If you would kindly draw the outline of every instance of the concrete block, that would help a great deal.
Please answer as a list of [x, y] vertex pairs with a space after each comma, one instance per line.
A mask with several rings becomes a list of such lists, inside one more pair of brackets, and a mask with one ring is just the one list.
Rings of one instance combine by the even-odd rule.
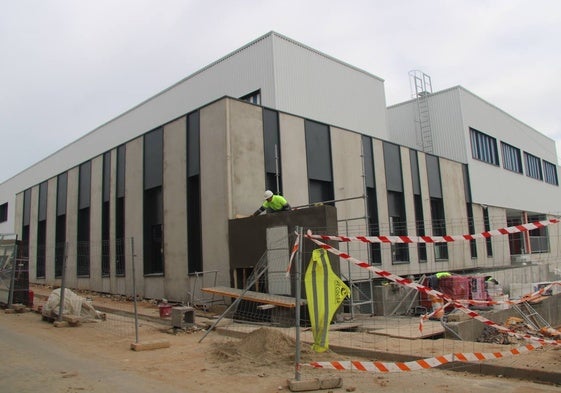
[[341, 377], [338, 377], [333, 376], [329, 377], [324, 377], [320, 379], [320, 389], [331, 389], [338, 388], [342, 387], [343, 381]]
[[147, 341], [142, 343], [131, 343], [131, 350], [138, 351], [152, 350], [157, 349], [166, 348], [170, 347], [170, 342], [167, 340], [155, 340], [151, 341]]
[[190, 307], [181, 306], [179, 307], [173, 307], [171, 311], [171, 322], [173, 327], [182, 328], [193, 326], [195, 322], [195, 312], [194, 308]]
[[298, 381], [294, 379], [288, 381], [288, 387], [291, 392], [297, 392], [319, 390], [321, 385], [319, 380], [320, 379], [316, 378], [311, 380], [302, 380]]

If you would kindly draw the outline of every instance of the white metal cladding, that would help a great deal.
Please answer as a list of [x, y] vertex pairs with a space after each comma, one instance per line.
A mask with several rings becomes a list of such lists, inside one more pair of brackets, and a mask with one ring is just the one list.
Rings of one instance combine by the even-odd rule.
[[381, 138], [387, 140], [386, 121], [386, 104], [383, 80], [377, 77], [300, 44], [295, 43], [281, 36], [276, 36], [274, 43], [276, 94], [276, 109], [336, 126]]
[[[558, 214], [561, 210], [561, 187], [528, 177], [524, 163], [524, 174], [520, 174], [504, 169], [500, 145], [501, 140], [521, 150], [522, 160], [524, 161], [523, 152], [525, 151], [556, 165], [559, 177], [559, 170], [554, 141], [463, 88], [460, 92], [464, 125], [464, 129], [469, 166], [468, 165], [473, 201], [491, 206], [500, 206], [532, 212], [549, 213]], [[473, 159], [471, 153], [471, 144], [469, 138], [469, 126], [496, 138], [500, 164], [498, 167]]]
[[[433, 145], [433, 154], [453, 160], [465, 163], [467, 162], [464, 137], [462, 128], [463, 124], [458, 88], [454, 88], [432, 94], [426, 98], [428, 102]], [[423, 151], [418, 120], [418, 109], [416, 99], [404, 103], [395, 105], [388, 108], [388, 127], [391, 141], [406, 146]]]

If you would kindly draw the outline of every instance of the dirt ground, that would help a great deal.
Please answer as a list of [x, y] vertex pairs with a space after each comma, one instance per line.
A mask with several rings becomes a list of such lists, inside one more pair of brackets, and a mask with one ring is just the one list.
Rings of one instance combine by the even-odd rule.
[[[133, 351], [129, 348], [135, 337], [119, 335], [104, 327], [103, 322], [84, 323], [76, 327], [54, 327], [52, 323], [43, 321], [40, 314], [33, 312], [9, 314], [0, 311], [0, 326], [45, 342], [56, 343], [58, 347], [123, 373], [129, 378], [134, 375], [152, 382], [161, 382], [162, 386], [188, 392], [237, 392], [252, 393], [289, 391], [287, 381], [295, 378], [294, 353], [294, 340], [273, 329], [261, 328], [239, 339], [224, 336], [216, 332], [211, 332], [200, 342], [206, 331], [198, 329], [172, 334], [170, 329], [144, 322], [141, 333], [141, 342], [168, 340], [171, 347], [147, 351]], [[482, 392], [550, 392], [559, 391], [559, 386], [496, 376], [486, 376], [468, 373], [459, 369], [455, 371], [434, 369], [414, 372], [376, 374], [365, 372], [324, 370], [302, 367], [301, 380], [307, 380], [329, 376], [342, 377], [343, 387], [322, 391], [339, 392], [370, 392], [374, 390], [386, 392], [440, 392], [471, 393], [475, 390]], [[517, 356], [489, 361], [496, 364], [523, 369], [547, 371], [558, 373], [561, 369], [561, 352], [554, 346]], [[312, 354], [310, 350], [303, 349], [302, 362], [344, 360], [352, 359], [330, 351], [322, 354]], [[60, 378], [87, 373], [88, 370], [60, 369]], [[97, 391], [75, 385], [69, 392], [79, 392]], [[10, 354], [2, 353], [3, 358], [2, 367], [10, 363]], [[3, 385], [2, 391], [32, 391], [23, 389], [12, 389]], [[353, 357], [352, 360], [374, 360]], [[153, 308], [157, 312], [156, 306], [145, 305]]]

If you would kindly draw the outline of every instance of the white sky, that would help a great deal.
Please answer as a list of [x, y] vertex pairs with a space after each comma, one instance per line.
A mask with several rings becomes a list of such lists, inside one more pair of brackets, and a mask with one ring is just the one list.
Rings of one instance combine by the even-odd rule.
[[408, 71], [418, 69], [431, 76], [434, 91], [460, 85], [557, 141], [558, 151], [561, 143], [561, 0], [424, 0], [420, 1], [380, 0], [347, 1], [319, 0], [214, 0], [0, 0], [0, 183], [83, 135], [217, 59], [272, 30], [287, 36], [384, 79], [388, 105], [408, 100], [411, 96]]

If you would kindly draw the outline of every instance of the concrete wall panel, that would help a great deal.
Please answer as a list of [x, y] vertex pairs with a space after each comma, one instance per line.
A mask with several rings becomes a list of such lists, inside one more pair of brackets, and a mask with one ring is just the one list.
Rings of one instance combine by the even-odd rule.
[[66, 240], [68, 248], [67, 253], [66, 271], [62, 273], [66, 275], [66, 286], [77, 288], [78, 283], [77, 276], [77, 236], [78, 230], [77, 226], [78, 222], [78, 209], [79, 167], [74, 167], [68, 171], [67, 180], [67, 199], [66, 222]]
[[102, 281], [103, 281], [101, 268], [103, 248], [102, 243], [102, 205], [103, 161], [103, 155], [94, 158], [91, 162], [91, 187], [90, 210], [90, 281], [89, 286], [96, 291], [103, 291]]
[[231, 204], [228, 184], [231, 167], [231, 157], [229, 151], [228, 141], [229, 105], [228, 100], [224, 99], [216, 102], [200, 110], [200, 141], [201, 195], [202, 241], [203, 271], [218, 270], [217, 285], [228, 285], [230, 276], [228, 270], [229, 262], [227, 221], [231, 212], [230, 208]]
[[164, 141], [163, 183], [164, 227], [165, 273], [165, 283], [164, 296], [169, 299], [173, 299], [173, 294], [186, 293], [187, 283], [187, 222], [186, 199], [186, 118], [183, 117], [165, 126], [163, 133]]
[[229, 171], [230, 175], [229, 184], [231, 196], [231, 205], [229, 218], [233, 218], [237, 215], [248, 215], [254, 212], [263, 202], [262, 196], [265, 189], [265, 175], [262, 108], [234, 100], [228, 100], [229, 108], [229, 130], [228, 137], [230, 164]]
[[307, 172], [306, 153], [305, 134], [304, 119], [279, 112], [279, 122], [281, 151], [283, 184], [284, 195], [292, 207], [309, 204], [309, 198]]
[[48, 180], [47, 203], [46, 241], [46, 266], [45, 283], [54, 284], [55, 264], [56, 218], [56, 208], [57, 186], [57, 177], [54, 177]]
[[125, 192], [125, 252], [126, 256], [125, 267], [125, 277], [119, 279], [122, 291], [128, 295], [132, 294], [133, 269], [132, 267], [133, 259], [131, 255], [130, 246], [131, 238], [134, 242], [134, 254], [136, 289], [138, 295], [147, 296], [144, 288], [143, 271], [143, 138], [141, 137], [126, 144]]

